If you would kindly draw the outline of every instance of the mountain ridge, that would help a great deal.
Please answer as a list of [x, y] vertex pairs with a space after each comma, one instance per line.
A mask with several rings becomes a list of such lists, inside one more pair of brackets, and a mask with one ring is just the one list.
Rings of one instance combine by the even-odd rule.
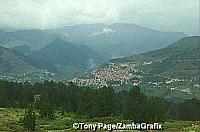
[[[170, 43], [174, 42], [181, 38], [186, 36], [185, 34], [178, 32], [164, 32], [152, 29], [134, 24], [118, 23], [110, 24], [112, 25], [98, 24], [75, 25], [65, 27], [58, 30], [54, 30], [54, 32], [58, 32], [62, 34], [67, 36], [72, 41], [78, 44], [84, 44], [88, 46], [100, 54], [104, 56], [109, 59], [116, 56], [123, 56], [123, 57], [132, 55], [141, 52], [162, 48], [166, 46]], [[116, 48], [115, 44], [120, 43], [124, 42], [126, 46], [125, 52], [122, 53], [118, 52], [121, 48]], [[135, 52], [131, 52], [131, 50], [133, 51]]]
[[[116, 23], [108, 25], [100, 23], [92, 24], [81, 24], [77, 25], [65, 26], [60, 28], [40, 30], [38, 29], [22, 30], [18, 30], [10, 32], [0, 31], [0, 45], [9, 48], [15, 47], [26, 44], [30, 45], [33, 50], [39, 50], [46, 46], [54, 40], [60, 38], [64, 39], [66, 41], [70, 41], [73, 43], [80, 45], [85, 45], [93, 50], [106, 59], [110, 59], [116, 57], [124, 57], [140, 53], [165, 47], [170, 43], [174, 42], [181, 38], [187, 36], [183, 33], [179, 32], [166, 32], [160, 31], [146, 27], [130, 23]], [[119, 52], [122, 46], [124, 51], [125, 52]]]
[[[190, 50], [187, 52], [190, 53], [193, 51], [197, 52], [196, 55], [197, 53], [198, 55], [198, 51], [195, 50], [199, 50], [200, 44], [199, 45], [200, 40], [200, 36], [191, 36], [189, 37], [185, 37], [181, 39], [174, 43], [168, 45], [167, 47], [161, 49], [145, 52], [147, 53], [143, 53], [136, 55], [134, 55], [129, 57], [113, 59], [114, 60], [109, 60], [112, 62], [116, 60], [117, 61], [130, 61], [135, 59], [139, 60], [138, 59], [142, 60], [142, 57], [146, 57], [148, 58], [147, 60], [151, 59], [150, 58], [150, 56], [154, 59], [156, 59], [158, 56], [163, 57], [167, 55], [173, 55], [173, 54], [169, 52], [172, 52], [175, 54], [179, 54], [180, 53], [172, 49], [179, 48], [180, 48], [180, 47], [182, 43], [182, 47], [183, 46], [181, 50], [188, 51], [186, 50]], [[168, 52], [169, 53], [163, 53], [163, 50], [167, 50]], [[186, 41], [185, 42], [185, 43], [182, 42]], [[196, 56], [197, 58], [199, 57], [197, 56]], [[191, 45], [192, 44], [194, 45]], [[188, 49], [189, 48], [191, 49]], [[160, 56], [161, 55], [163, 56]]]
[[39, 61], [31, 58], [20, 53], [12, 49], [5, 48], [1, 46], [0, 47], [0, 52], [1, 50], [0, 58], [1, 64], [0, 62], [1, 68], [1, 73], [19, 73], [30, 72], [36, 70], [46, 69], [52, 71], [56, 70], [55, 69], [54, 66], [48, 63]]
[[[59, 39], [53, 40], [50, 44], [38, 51], [37, 51], [30, 56], [38, 60], [46, 61], [50, 62], [54, 64], [59, 64], [73, 66], [78, 66], [82, 65], [83, 66], [87, 66], [87, 60], [91, 59], [89, 58], [93, 59], [98, 63], [100, 63], [97, 61], [102, 61], [100, 60], [95, 60], [95, 59], [101, 59], [100, 57], [98, 58], [98, 54], [94, 52], [85, 46], [86, 47], [82, 48], [84, 46], [80, 46], [70, 42], [66, 42], [66, 41]], [[92, 53], [94, 54], [90, 54], [90, 52]]]

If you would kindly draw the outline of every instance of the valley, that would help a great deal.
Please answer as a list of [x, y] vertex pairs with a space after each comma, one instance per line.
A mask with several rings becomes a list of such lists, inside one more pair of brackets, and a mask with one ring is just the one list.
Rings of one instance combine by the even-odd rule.
[[[0, 30], [0, 46], [2, 46], [2, 51], [0, 63], [0, 72], [4, 77], [1, 79], [11, 80], [14, 78], [18, 81], [22, 82], [26, 81], [33, 82], [39, 82], [51, 79], [57, 81], [62, 81], [63, 79], [70, 80], [77, 77], [84, 76], [87, 72], [100, 66], [112, 58], [121, 57], [125, 57], [147, 51], [164, 47], [186, 35], [179, 32], [165, 32], [159, 31], [133, 24], [123, 23], [117, 23], [109, 25], [97, 23], [98, 24], [89, 24], [66, 26], [56, 29], [50, 29], [44, 30], [36, 29], [24, 30], [8, 31]], [[45, 72], [48, 72], [54, 76], [45, 75]], [[33, 77], [39, 75], [38, 79]], [[143, 33], [145, 33], [145, 37], [144, 39]], [[121, 79], [119, 78], [114, 81]]]
[[197, 37], [187, 37], [180, 40], [174, 43], [165, 48], [125, 58], [111, 60], [100, 67], [92, 71], [84, 77], [76, 78], [72, 81], [78, 85], [83, 86], [96, 86], [100, 87], [105, 86], [113, 86], [117, 91], [131, 88], [131, 86], [140, 86], [144, 93], [150, 96], [157, 96], [164, 97], [169, 100], [180, 101], [186, 98], [191, 98], [195, 97], [200, 98], [200, 71], [199, 66], [200, 62], [199, 55], [200, 51], [199, 44], [199, 40], [200, 38], [196, 36]]
[[55, 73], [51, 73], [47, 71], [43, 70], [39, 70], [41, 71], [36, 72], [38, 71], [27, 73], [22, 73], [16, 74], [12, 73], [8, 74], [10, 73], [5, 74], [1, 74], [0, 77], [1, 80], [5, 80], [15, 82], [26, 82], [33, 83], [42, 82], [46, 80], [51, 81], [51, 80], [54, 81], [65, 81], [65, 79], [60, 76], [56, 75]]
[[199, 36], [194, 36], [190, 37], [185, 37], [167, 46], [167, 47], [123, 58], [118, 58], [107, 61], [101, 56], [99, 54], [88, 47], [83, 45], [77, 45], [60, 39], [56, 39], [47, 46], [26, 56], [26, 50], [30, 50], [29, 46], [25, 45], [18, 48], [10, 49], [1, 47], [1, 74], [0, 79], [19, 82], [29, 82], [31, 83], [42, 82], [46, 80], [60, 82], [67, 82], [71, 81], [79, 86], [86, 86], [99, 87], [110, 86], [114, 87], [116, 91], [127, 90], [134, 86], [140, 86], [142, 90], [146, 95], [163, 97], [169, 100], [182, 101], [187, 98], [195, 97], [200, 98], [200, 73], [199, 66], [200, 60], [199, 55], [200, 51], [199, 44]]
[[200, 132], [200, 37], [199, 0], [150, 0], [146, 1], [138, 0], [0, 0], [0, 132], [120, 132]]

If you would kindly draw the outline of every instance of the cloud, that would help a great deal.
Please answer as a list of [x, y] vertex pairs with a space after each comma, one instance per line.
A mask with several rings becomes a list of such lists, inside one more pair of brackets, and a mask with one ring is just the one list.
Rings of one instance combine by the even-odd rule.
[[199, 0], [144, 0], [146, 1], [138, 0], [2, 0], [0, 3], [0, 28], [7, 29], [18, 29], [37, 28], [41, 29], [62, 27], [62, 26], [74, 24], [97, 23], [104, 23], [109, 24], [118, 22], [129, 23], [133, 23], [153, 28], [160, 30], [169, 31], [175, 31], [184, 32], [188, 34], [199, 34]]
[[103, 30], [99, 32], [96, 32], [92, 33], [92, 36], [103, 34], [116, 33], [116, 31], [112, 29], [107, 28], [103, 28]]

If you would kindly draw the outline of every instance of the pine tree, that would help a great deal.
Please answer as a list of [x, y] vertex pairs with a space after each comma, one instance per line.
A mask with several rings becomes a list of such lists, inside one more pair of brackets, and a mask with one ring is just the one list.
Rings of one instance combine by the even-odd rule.
[[47, 94], [43, 94], [40, 96], [39, 107], [40, 108], [38, 108], [40, 116], [43, 118], [53, 119], [54, 117], [54, 108], [52, 102], [49, 101], [48, 96]]
[[34, 131], [36, 126], [35, 119], [36, 121], [36, 116], [34, 112], [32, 107], [28, 108], [28, 109], [25, 113], [25, 115], [23, 119], [23, 124], [24, 128], [26, 128], [30, 131]]
[[140, 122], [144, 121], [145, 111], [144, 113], [144, 108], [146, 96], [143, 94], [138, 86], [133, 86], [135, 87], [131, 88], [127, 94], [125, 101], [125, 117], [133, 120], [136, 122]]

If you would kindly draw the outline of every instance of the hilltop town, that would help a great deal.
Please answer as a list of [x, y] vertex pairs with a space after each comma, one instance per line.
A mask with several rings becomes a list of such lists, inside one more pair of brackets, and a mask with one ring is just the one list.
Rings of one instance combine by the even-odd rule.
[[137, 71], [135, 67], [136, 65], [133, 63], [109, 63], [107, 64], [101, 68], [96, 69], [89, 73], [86, 77], [82, 78], [76, 78], [72, 80], [72, 82], [80, 86], [98, 86], [100, 87], [112, 85], [113, 86], [119, 86], [125, 83], [133, 83], [131, 84], [135, 86], [139, 85], [140, 81], [139, 81], [142, 76], [141, 77], [140, 72]]

